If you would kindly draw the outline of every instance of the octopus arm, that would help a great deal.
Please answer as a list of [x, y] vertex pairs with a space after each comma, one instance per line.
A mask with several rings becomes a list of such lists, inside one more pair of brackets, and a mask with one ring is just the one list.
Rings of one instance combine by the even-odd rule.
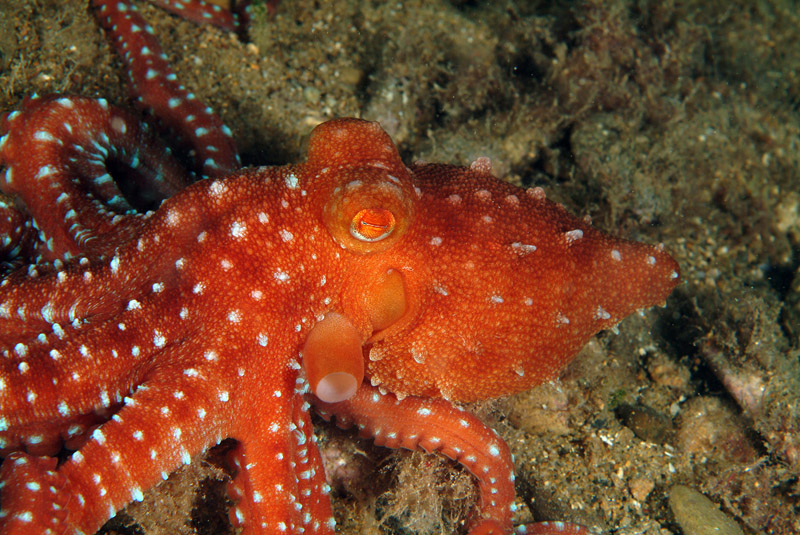
[[363, 384], [353, 399], [331, 405], [315, 399], [314, 405], [322, 417], [328, 419], [335, 417], [338, 425], [343, 428], [358, 426], [361, 436], [374, 438], [376, 444], [392, 448], [422, 449], [428, 452], [437, 451], [465, 466], [478, 480], [481, 503], [480, 517], [471, 528], [470, 534], [487, 533], [510, 533], [512, 512], [515, 493], [513, 463], [509, 449], [500, 437], [473, 415], [444, 400], [408, 396], [401, 400], [392, 394], [381, 394], [378, 389]]
[[239, 0], [235, 2], [231, 2], [236, 11], [225, 9], [212, 2], [205, 2], [201, 0], [182, 0], [178, 2], [171, 0], [150, 0], [155, 4], [173, 13], [198, 24], [211, 24], [228, 31], [241, 31], [243, 24], [243, 16], [250, 11], [248, 7], [251, 2]]
[[36, 233], [27, 215], [15, 205], [13, 198], [0, 192], [0, 259], [27, 258], [31, 255], [37, 232]]
[[176, 193], [189, 183], [189, 178], [178, 163], [150, 134], [145, 126], [129, 113], [110, 105], [106, 101], [86, 98], [52, 95], [27, 99], [21, 111], [10, 114], [0, 123], [0, 162], [7, 166], [2, 188], [5, 193], [17, 195], [25, 203], [44, 239], [43, 256], [48, 259], [62, 258], [78, 254], [102, 255], [110, 252], [111, 245], [132, 237], [141, 229], [142, 217], [129, 212], [132, 207], [112, 176], [121, 170], [128, 170], [123, 174], [151, 197], [138, 200], [151, 204]]
[[[128, 70], [132, 92], [138, 96], [140, 104], [151, 112], [168, 128], [177, 134], [194, 153], [196, 166], [203, 178], [224, 176], [240, 168], [241, 163], [236, 146], [230, 131], [214, 113], [179, 83], [158, 41], [152, 33], [141, 29], [151, 28], [134, 5], [127, 2], [110, 2], [106, 0], [91, 0], [96, 16]], [[182, 15], [207, 22], [211, 20], [199, 15], [196, 6], [192, 9], [179, 10]], [[130, 54], [128, 50], [147, 51], [145, 62], [139, 54]], [[174, 2], [160, 2], [165, 6], [172, 4], [171, 10], [176, 11]]]
[[232, 525], [242, 528], [242, 535], [261, 533], [310, 533], [333, 534], [335, 525], [330, 504], [329, 491], [308, 412], [309, 405], [301, 396], [293, 395], [293, 389], [275, 390], [270, 400], [271, 408], [254, 416], [255, 421], [248, 428], [237, 433], [239, 442], [229, 455], [237, 473], [229, 488], [229, 493], [238, 503], [229, 511]]
[[[0, 436], [3, 449], [22, 444], [28, 449], [48, 446], [59, 447], [61, 439], [68, 440], [73, 434], [66, 431], [75, 425], [74, 418], [94, 412], [106, 411], [121, 404], [134, 387], [148, 380], [146, 375], [158, 372], [155, 363], [179, 362], [193, 344], [186, 342], [187, 327], [179, 323], [164, 321], [164, 316], [178, 317], [177, 304], [167, 299], [162, 301], [136, 301], [117, 316], [92, 326], [67, 327], [59, 334], [14, 344], [6, 349], [8, 357], [0, 360]], [[145, 313], [144, 307], [158, 308], [164, 315], [155, 318]], [[39, 427], [40, 432], [32, 433], [26, 430]], [[41, 433], [42, 425], [48, 430]]]
[[[17, 272], [8, 276], [0, 288], [0, 345], [12, 345], [30, 338], [63, 338], [64, 334], [81, 327], [86, 321], [96, 324], [113, 315], [123, 313], [127, 307], [134, 312], [142, 308], [144, 299], [140, 294], [146, 288], [153, 292], [152, 280], [157, 280], [160, 270], [154, 265], [151, 269], [124, 275], [119, 273], [119, 266], [133, 263], [129, 255], [114, 255], [110, 260], [90, 267], [77, 262], [63, 269], [51, 270], [45, 265], [42, 275], [35, 269], [27, 273]], [[164, 284], [154, 286], [158, 293], [163, 291]]]
[[[56, 469], [56, 458], [34, 457], [24, 453], [14, 453], [7, 458], [0, 469], [0, 476], [6, 485], [18, 490], [4, 497], [3, 509], [12, 513], [0, 517], [0, 531], [5, 535], [58, 532], [62, 533], [94, 533], [121, 508], [132, 501], [143, 500], [143, 492], [183, 464], [189, 464], [193, 456], [218, 443], [225, 435], [225, 421], [217, 415], [225, 414], [227, 398], [220, 395], [217, 381], [204, 379], [212, 377], [209, 369], [184, 369], [180, 366], [161, 366], [149, 375], [145, 383], [125, 400], [122, 409], [108, 421], [93, 431], [89, 440], [65, 462]], [[198, 351], [196, 347], [184, 347], [185, 352]]]

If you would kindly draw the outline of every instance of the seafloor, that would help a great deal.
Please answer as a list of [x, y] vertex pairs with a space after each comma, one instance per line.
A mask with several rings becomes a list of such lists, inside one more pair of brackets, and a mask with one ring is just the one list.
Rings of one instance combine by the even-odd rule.
[[[407, 159], [467, 164], [478, 156], [490, 156], [497, 174], [516, 184], [540, 186], [575, 213], [589, 214], [597, 227], [649, 243], [663, 242], [681, 264], [685, 281], [663, 307], [623, 321], [618, 332], [598, 335], [554, 384], [473, 408], [505, 437], [517, 457], [519, 522], [535, 519], [570, 520], [616, 534], [800, 533], [800, 10], [794, 0], [608, 0], [579, 2], [302, 0], [281, 2], [273, 16], [260, 7], [248, 43], [211, 27], [198, 27], [145, 4], [143, 8], [184, 83], [222, 115], [250, 164], [282, 164], [300, 159], [305, 136], [318, 122], [340, 115], [380, 120]], [[342, 533], [443, 534], [462, 532], [475, 498], [471, 477], [452, 462], [421, 453], [389, 452], [319, 421], [318, 432], [335, 494], [335, 513]], [[130, 106], [119, 64], [82, 0], [0, 0], [0, 112], [15, 109], [26, 95], [58, 91], [99, 97]], [[213, 453], [149, 492], [144, 502], [126, 509], [106, 526], [107, 533], [229, 533], [223, 473]]]

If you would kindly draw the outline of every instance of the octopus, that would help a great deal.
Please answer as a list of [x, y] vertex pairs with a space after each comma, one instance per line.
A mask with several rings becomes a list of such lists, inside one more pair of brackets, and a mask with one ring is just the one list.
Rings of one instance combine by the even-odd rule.
[[[93, 0], [94, 11], [130, 70], [133, 92], [192, 147], [197, 170], [188, 172], [135, 116], [100, 99], [63, 95], [32, 97], [2, 119], [0, 160], [5, 168], [1, 209], [4, 251], [22, 259], [0, 282], [0, 501], [0, 531], [4, 534], [94, 533], [103, 523], [171, 473], [224, 440], [233, 439], [230, 520], [243, 533], [334, 533], [335, 525], [325, 475], [310, 416], [311, 410], [386, 447], [435, 451], [464, 465], [477, 479], [480, 501], [469, 526], [472, 535], [513, 532], [514, 474], [510, 449], [495, 432], [458, 404], [513, 394], [554, 377], [592, 336], [635, 311], [663, 302], [680, 280], [678, 265], [663, 248], [611, 237], [547, 199], [541, 188], [521, 189], [493, 177], [490, 160], [481, 157], [467, 166], [403, 162], [389, 136], [374, 122], [343, 117], [314, 128], [303, 164], [241, 169], [233, 139], [219, 119], [177, 81], [148, 25], [129, 2]], [[517, 528], [519, 533], [585, 533], [579, 526], [551, 521]]]

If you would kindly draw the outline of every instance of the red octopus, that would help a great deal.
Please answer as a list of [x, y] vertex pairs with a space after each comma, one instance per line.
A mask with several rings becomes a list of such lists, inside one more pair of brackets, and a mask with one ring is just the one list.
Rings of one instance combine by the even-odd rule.
[[[639, 309], [663, 302], [680, 279], [678, 266], [663, 248], [612, 238], [548, 201], [540, 188], [521, 190], [492, 177], [489, 160], [479, 159], [467, 168], [435, 164], [404, 165], [388, 135], [377, 124], [355, 119], [332, 120], [313, 130], [305, 164], [240, 169], [233, 142], [220, 121], [176, 81], [145, 21], [128, 2], [93, 0], [98, 16], [130, 67], [135, 92], [198, 149], [200, 174], [210, 177], [187, 186], [191, 179], [132, 116], [100, 100], [59, 95], [29, 99], [1, 123], [0, 160], [6, 168], [2, 191], [23, 201], [39, 234], [26, 267], [7, 275], [0, 284], [0, 446], [3, 453], [0, 533], [93, 533], [111, 516], [171, 472], [226, 438], [235, 438], [232, 522], [246, 533], [333, 533], [335, 524], [309, 414], [311, 407], [385, 446], [437, 451], [465, 465], [479, 480], [481, 503], [470, 530], [472, 534], [511, 533], [515, 475], [508, 447], [492, 430], [454, 404], [516, 393], [553, 377], [593, 335]], [[163, 202], [155, 212], [136, 213], [109, 172], [122, 167]], [[9, 244], [27, 234], [19, 212], [9, 203], [2, 207]], [[583, 528], [558, 522], [518, 528], [522, 533], [581, 533]], [[61, 465], [52, 457], [63, 445], [78, 449]]]

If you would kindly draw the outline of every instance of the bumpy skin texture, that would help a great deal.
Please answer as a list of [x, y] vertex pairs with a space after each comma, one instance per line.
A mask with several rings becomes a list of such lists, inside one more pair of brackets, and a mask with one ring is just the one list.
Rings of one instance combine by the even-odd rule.
[[[131, 210], [105, 172], [123, 162], [145, 186], [168, 196], [188, 177], [168, 170], [176, 165], [126, 112], [90, 99], [56, 96], [30, 99], [1, 123], [0, 160], [7, 168], [2, 188], [28, 207], [42, 236], [26, 267], [0, 281], [0, 450], [6, 457], [0, 469], [0, 534], [93, 533], [114, 513], [185, 462], [228, 437], [239, 441], [231, 456], [238, 472], [229, 490], [237, 502], [230, 519], [246, 533], [332, 533], [334, 526], [324, 476], [309, 417], [310, 404], [343, 426], [355, 425], [382, 445], [439, 451], [461, 462], [478, 477], [482, 500], [472, 533], [509, 533], [513, 503], [513, 466], [507, 446], [480, 421], [450, 404], [514, 393], [553, 376], [595, 332], [615, 324], [631, 311], [663, 302], [679, 279], [678, 266], [661, 248], [619, 240], [595, 230], [546, 199], [541, 189], [521, 190], [491, 177], [488, 161], [478, 160], [469, 168], [440, 165], [404, 166], [391, 140], [377, 124], [354, 119], [331, 120], [313, 131], [305, 164], [249, 169], [189, 185], [147, 215]], [[321, 377], [354, 369], [359, 363], [365, 380], [344, 402], [324, 403], [309, 391], [306, 369]], [[579, 533], [579, 528], [558, 523], [531, 527], [541, 534]], [[59, 467], [51, 457], [64, 445], [78, 450]], [[334, 318], [345, 328], [314, 330]], [[303, 353], [312, 332], [322, 341]]]
[[413, 227], [393, 264], [405, 272], [410, 287], [415, 287], [413, 307], [420, 307], [413, 336], [388, 336], [371, 345], [367, 370], [372, 382], [401, 395], [440, 396], [450, 400], [473, 401], [518, 392], [553, 377], [596, 332], [612, 326], [637, 309], [662, 302], [677, 282], [677, 265], [662, 248], [612, 238], [567, 213], [562, 207], [545, 199], [542, 189], [521, 190], [497, 180], [485, 170], [438, 165], [412, 166], [415, 185], [421, 192]]

